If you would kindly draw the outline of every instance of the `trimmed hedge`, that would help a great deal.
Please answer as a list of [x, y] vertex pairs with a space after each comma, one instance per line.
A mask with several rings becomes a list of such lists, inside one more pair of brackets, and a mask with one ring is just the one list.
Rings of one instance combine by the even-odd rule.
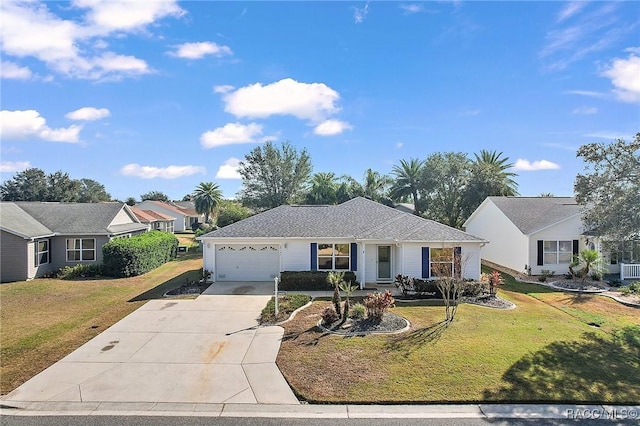
[[177, 254], [178, 240], [173, 234], [160, 231], [151, 231], [146, 233], [127, 238], [114, 239], [103, 246], [103, 262], [106, 274], [113, 277], [128, 277], [140, 275], [158, 267], [174, 258]]
[[[328, 271], [283, 271], [280, 275], [279, 289], [285, 291], [296, 291], [300, 290], [309, 291], [320, 291], [333, 290], [333, 288], [327, 281]], [[355, 273], [351, 271], [345, 271], [344, 281], [354, 284], [356, 283]]]

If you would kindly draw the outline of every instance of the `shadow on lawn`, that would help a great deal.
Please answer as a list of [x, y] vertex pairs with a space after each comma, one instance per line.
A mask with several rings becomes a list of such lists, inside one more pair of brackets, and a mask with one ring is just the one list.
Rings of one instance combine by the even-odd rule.
[[563, 342], [555, 342], [536, 352], [526, 355], [510, 367], [501, 378], [505, 384], [498, 389], [489, 389], [484, 391], [484, 400], [489, 401], [564, 402], [579, 403], [614, 402], [621, 404], [636, 404], [640, 399], [640, 326], [630, 326], [616, 332], [612, 340], [606, 339], [593, 332], [584, 333], [579, 341]]
[[193, 270], [187, 271], [175, 277], [170, 279], [159, 285], [127, 301], [132, 302], [145, 301], [155, 299], [161, 299], [165, 293], [186, 283], [199, 279], [202, 276], [198, 268]]
[[407, 333], [403, 333], [396, 336], [390, 337], [385, 345], [385, 349], [388, 351], [398, 351], [408, 355], [415, 350], [420, 349], [423, 345], [437, 341], [445, 331], [449, 325], [449, 322], [443, 320], [430, 326], [414, 330]]

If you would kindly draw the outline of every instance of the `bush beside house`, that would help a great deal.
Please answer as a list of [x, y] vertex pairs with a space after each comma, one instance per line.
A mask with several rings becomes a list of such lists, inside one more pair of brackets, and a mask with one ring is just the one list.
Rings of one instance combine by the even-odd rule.
[[[280, 275], [280, 280], [279, 289], [283, 291], [321, 291], [334, 290], [334, 287], [328, 283], [327, 278], [329, 272], [321, 271], [283, 271]], [[355, 273], [351, 271], [346, 271], [343, 279], [347, 282], [356, 283]]]
[[115, 277], [128, 277], [140, 275], [158, 267], [174, 258], [177, 252], [178, 240], [173, 234], [157, 231], [153, 231], [129, 238], [114, 239], [103, 246], [103, 261], [105, 274]]

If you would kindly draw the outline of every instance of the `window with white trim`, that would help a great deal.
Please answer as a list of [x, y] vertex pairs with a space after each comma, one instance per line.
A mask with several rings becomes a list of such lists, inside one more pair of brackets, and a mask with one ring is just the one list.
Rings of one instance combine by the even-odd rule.
[[350, 243], [345, 243], [343, 244], [318, 244], [317, 247], [318, 270], [350, 270]]
[[438, 277], [452, 277], [454, 269], [454, 248], [430, 248], [430, 261], [431, 277], [437, 278]]
[[50, 243], [48, 239], [46, 240], [40, 240], [35, 242], [35, 253], [34, 266], [36, 267], [44, 264], [48, 264], [50, 260], [49, 255], [49, 249]]
[[82, 261], [96, 261], [96, 240], [92, 238], [77, 238], [75, 239], [71, 238], [66, 240], [66, 258], [67, 262]]
[[545, 265], [552, 264], [570, 264], [573, 256], [573, 245], [572, 241], [543, 241], [543, 262]]

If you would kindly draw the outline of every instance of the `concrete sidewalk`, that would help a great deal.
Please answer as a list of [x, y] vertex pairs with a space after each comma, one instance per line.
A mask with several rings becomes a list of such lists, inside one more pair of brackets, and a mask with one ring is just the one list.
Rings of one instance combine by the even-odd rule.
[[119, 403], [182, 404], [221, 404], [225, 403], [256, 404], [299, 404], [275, 363], [284, 331], [280, 326], [258, 327], [257, 318], [270, 296], [230, 296], [200, 296], [194, 300], [152, 300], [58, 362], [34, 377], [3, 398], [1, 404], [30, 403], [76, 404]]
[[193, 417], [302, 418], [325, 418], [344, 419], [348, 418], [389, 419], [410, 418], [414, 419], [447, 418], [463, 419], [467, 418], [502, 419], [527, 419], [602, 420], [634, 421], [639, 418], [640, 406], [584, 405], [558, 404], [446, 404], [424, 405], [317, 405], [303, 404], [281, 405], [257, 404], [187, 404], [153, 403], [45, 402], [26, 403], [12, 402], [13, 409], [5, 405], [0, 408], [0, 415], [29, 416], [54, 416], [58, 415], [97, 416], [170, 416]]

